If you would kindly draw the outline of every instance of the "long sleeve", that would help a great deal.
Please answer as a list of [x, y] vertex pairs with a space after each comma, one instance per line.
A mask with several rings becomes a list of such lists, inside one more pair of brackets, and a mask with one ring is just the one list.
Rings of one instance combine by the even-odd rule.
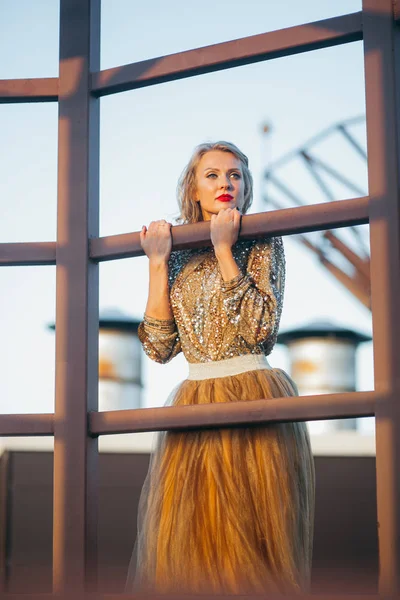
[[230, 322], [237, 325], [239, 334], [248, 344], [261, 345], [270, 350], [276, 341], [282, 307], [285, 273], [285, 263], [282, 240], [279, 236], [268, 240], [257, 241], [250, 251], [246, 270], [230, 281], [223, 283], [222, 288], [224, 309]]
[[149, 358], [159, 363], [167, 363], [181, 351], [181, 345], [176, 324], [174, 319], [168, 320], [163, 320], [155, 319], [145, 315], [143, 320], [140, 324], [138, 330], [138, 336], [142, 344], [143, 350]]

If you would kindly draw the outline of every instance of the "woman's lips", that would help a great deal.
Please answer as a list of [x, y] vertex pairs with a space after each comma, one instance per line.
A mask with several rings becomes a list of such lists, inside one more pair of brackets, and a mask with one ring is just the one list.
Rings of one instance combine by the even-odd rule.
[[222, 195], [218, 197], [217, 196], [217, 200], [223, 202], [231, 202], [229, 201], [233, 200], [233, 196], [229, 195]]

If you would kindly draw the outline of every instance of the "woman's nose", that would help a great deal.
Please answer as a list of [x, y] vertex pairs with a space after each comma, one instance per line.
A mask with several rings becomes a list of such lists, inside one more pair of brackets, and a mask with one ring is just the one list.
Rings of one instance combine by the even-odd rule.
[[222, 183], [222, 187], [228, 189], [232, 187], [232, 182], [230, 178], [230, 177], [227, 176], [227, 177], [223, 179]]

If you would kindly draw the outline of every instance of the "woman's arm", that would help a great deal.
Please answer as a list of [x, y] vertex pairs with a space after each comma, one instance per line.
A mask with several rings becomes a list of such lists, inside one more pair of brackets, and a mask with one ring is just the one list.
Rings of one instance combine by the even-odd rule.
[[240, 213], [234, 209], [226, 209], [211, 217], [211, 236], [223, 281], [222, 288], [225, 312], [232, 323], [237, 324], [239, 334], [251, 345], [258, 345], [272, 340], [277, 334], [280, 318], [284, 287], [285, 266], [282, 239], [278, 237], [256, 241], [250, 252], [246, 273], [242, 273], [232, 254], [232, 245], [237, 241], [240, 224]]
[[241, 215], [237, 209], [227, 209], [219, 212], [218, 215], [212, 215], [210, 227], [211, 238], [214, 248], [216, 257], [218, 261], [221, 274], [224, 281], [231, 280], [240, 274], [240, 270], [232, 254], [232, 247], [237, 241], [239, 232]]
[[181, 347], [177, 329], [172, 312], [169, 295], [168, 272], [168, 260], [170, 256], [172, 246], [170, 224], [163, 220], [150, 223], [149, 228], [143, 226], [140, 235], [141, 244], [149, 260], [149, 293], [143, 322], [139, 326], [138, 335], [146, 354], [153, 360], [160, 363], [166, 363], [181, 351]]
[[149, 259], [149, 291], [145, 314], [153, 319], [168, 320], [173, 319], [169, 296], [168, 275], [168, 260], [170, 256], [172, 246], [171, 233], [171, 224], [161, 219], [161, 221], [151, 222], [148, 229], [143, 225], [140, 235], [141, 245]]
[[237, 324], [239, 333], [248, 344], [255, 345], [268, 343], [269, 347], [273, 344], [278, 332], [283, 300], [285, 273], [285, 264], [282, 240], [279, 236], [267, 239], [256, 241], [250, 251], [246, 273], [241, 272], [231, 280], [223, 282], [222, 288], [224, 307], [229, 319]]

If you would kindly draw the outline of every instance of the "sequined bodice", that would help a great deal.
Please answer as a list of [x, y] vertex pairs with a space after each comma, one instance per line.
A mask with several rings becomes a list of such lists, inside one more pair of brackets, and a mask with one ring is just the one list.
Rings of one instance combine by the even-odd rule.
[[269, 354], [276, 341], [283, 300], [285, 265], [282, 241], [280, 237], [261, 240], [239, 241], [233, 246], [232, 251], [241, 273], [229, 282], [223, 281], [213, 248], [172, 252], [169, 262], [170, 299], [174, 320], [162, 321], [145, 317], [139, 328], [139, 337], [148, 356], [158, 362], [168, 362], [181, 350], [190, 363], [216, 361], [247, 354]]

